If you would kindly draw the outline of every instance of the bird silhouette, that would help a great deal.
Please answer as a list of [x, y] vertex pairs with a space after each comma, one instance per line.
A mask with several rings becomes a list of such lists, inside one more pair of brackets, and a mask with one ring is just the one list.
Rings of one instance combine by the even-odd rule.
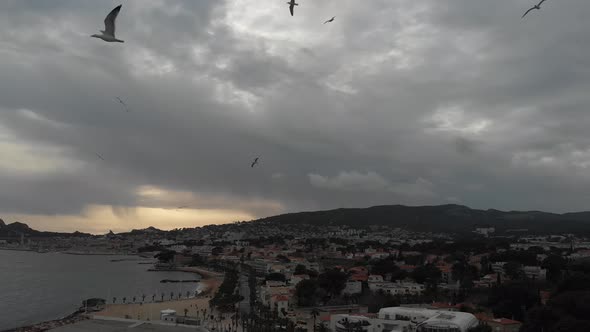
[[101, 34], [95, 34], [90, 36], [92, 37], [102, 39], [103, 41], [110, 42], [115, 42], [124, 43], [124, 41], [116, 38], [115, 33], [116, 28], [115, 23], [117, 17], [121, 9], [122, 5], [119, 5], [112, 10], [106, 17], [104, 21], [105, 26], [105, 30], [100, 30]]
[[99, 158], [104, 161], [105, 159], [99, 154], [95, 152], [95, 155]]
[[523, 18], [530, 12], [535, 9], [540, 10], [541, 8], [541, 4], [547, 0], [542, 0], [536, 5], [535, 5], [529, 9], [523, 14], [521, 18]]
[[259, 158], [260, 157], [256, 157], [253, 162], [252, 161], [251, 168], [252, 168], [256, 165], [258, 164]]
[[335, 16], [330, 19], [325, 21], [323, 24], [325, 24], [333, 22], [335, 18]]
[[120, 97], [116, 97], [117, 101], [124, 107], [126, 112], [130, 112], [130, 111], [127, 105]]
[[289, 8], [290, 10], [291, 16], [294, 16], [294, 6], [298, 6], [299, 4], [294, 1], [296, 0], [289, 0], [291, 1], [286, 3], [289, 4]]

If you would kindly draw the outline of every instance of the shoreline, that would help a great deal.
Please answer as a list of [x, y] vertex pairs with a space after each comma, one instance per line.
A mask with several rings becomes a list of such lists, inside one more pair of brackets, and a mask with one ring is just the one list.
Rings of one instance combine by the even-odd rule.
[[109, 317], [127, 319], [134, 319], [148, 321], [159, 320], [161, 310], [171, 309], [176, 311], [178, 315], [184, 315], [185, 309], [188, 316], [197, 317], [204, 315], [203, 310], [207, 313], [212, 312], [208, 302], [213, 296], [222, 283], [224, 274], [215, 272], [200, 268], [192, 267], [176, 268], [174, 271], [193, 273], [200, 275], [201, 279], [200, 282], [203, 286], [203, 290], [196, 297], [159, 302], [138, 303], [116, 304], [107, 304], [103, 310], [93, 313], [92, 316]]
[[56, 319], [39, 323], [5, 330], [1, 330], [0, 332], [34, 332], [45, 331], [53, 329], [59, 327], [76, 323], [80, 321], [89, 319], [89, 317], [85, 314], [83, 310], [78, 309], [73, 313], [58, 319]]
[[200, 278], [199, 282], [202, 286], [202, 290], [196, 297], [159, 302], [116, 304], [106, 304], [104, 309], [99, 311], [86, 313], [80, 309], [70, 314], [63, 317], [20, 327], [12, 328], [4, 330], [0, 330], [0, 332], [34, 332], [45, 331], [62, 326], [74, 324], [82, 320], [90, 319], [94, 316], [134, 319], [149, 321], [154, 320], [160, 320], [160, 310], [171, 309], [176, 310], [179, 315], [183, 315], [186, 308], [189, 316], [196, 316], [203, 315], [203, 309], [210, 313], [209, 301], [222, 283], [224, 274], [207, 270], [202, 268], [192, 267], [181, 267], [171, 271], [191, 273], [197, 274]]

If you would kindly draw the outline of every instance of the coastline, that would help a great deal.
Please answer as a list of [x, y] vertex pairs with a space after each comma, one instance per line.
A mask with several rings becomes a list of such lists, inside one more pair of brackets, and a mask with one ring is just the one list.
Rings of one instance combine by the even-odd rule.
[[0, 331], [1, 332], [34, 332], [45, 331], [66, 325], [70, 325], [90, 318], [81, 310], [77, 310], [71, 314], [61, 318], [31, 325], [5, 330]]
[[198, 296], [191, 298], [157, 302], [122, 304], [107, 304], [105, 309], [94, 313], [94, 316], [134, 319], [149, 321], [160, 319], [160, 311], [168, 309], [176, 310], [179, 315], [183, 315], [186, 308], [188, 316], [197, 317], [202, 316], [204, 308], [209, 314], [211, 311], [209, 304], [210, 299], [220, 286], [223, 280], [223, 274], [200, 268], [186, 267], [175, 269], [175, 271], [187, 272], [199, 274], [201, 278], [200, 282], [203, 286], [203, 290]]

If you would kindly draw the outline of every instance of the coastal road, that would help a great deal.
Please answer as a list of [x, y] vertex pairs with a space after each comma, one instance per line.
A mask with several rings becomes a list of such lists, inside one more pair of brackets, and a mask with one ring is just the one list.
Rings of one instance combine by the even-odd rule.
[[245, 298], [239, 303], [240, 313], [243, 314], [249, 314], [251, 309], [250, 306], [250, 290], [248, 280], [248, 274], [240, 274], [239, 285], [239, 294], [243, 296]]

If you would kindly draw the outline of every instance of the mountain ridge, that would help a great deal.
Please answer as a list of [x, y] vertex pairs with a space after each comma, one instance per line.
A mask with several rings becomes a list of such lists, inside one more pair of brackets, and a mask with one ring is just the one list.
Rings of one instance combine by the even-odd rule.
[[[581, 232], [590, 234], [590, 211], [555, 213], [534, 210], [526, 211], [505, 211], [494, 209], [473, 209], [466, 206], [454, 204], [415, 206], [397, 205], [380, 205], [364, 208], [340, 208], [328, 210], [295, 212], [266, 217], [250, 221], [254, 223], [274, 223], [282, 225], [297, 225], [308, 224], [312, 225], [353, 226], [381, 225], [395, 227], [406, 228], [410, 230], [455, 233], [469, 233], [477, 226], [487, 225], [496, 227], [497, 231], [501, 232], [511, 229], [528, 229], [532, 232], [551, 232], [568, 233]], [[20, 235], [45, 237], [58, 236], [92, 236], [91, 234], [76, 232], [68, 233], [45, 232], [32, 229], [26, 224], [19, 222], [7, 224], [0, 219], [0, 237], [15, 237]], [[127, 232], [116, 233], [118, 235], [133, 235], [151, 233], [163, 234], [167, 232], [151, 226], [144, 229], [134, 229]]]
[[519, 228], [526, 228], [532, 231], [565, 232], [590, 232], [590, 212], [586, 211], [579, 212], [559, 213], [536, 211], [503, 211], [495, 209], [481, 210], [455, 204], [419, 206], [407, 206], [399, 205], [381, 205], [365, 208], [341, 208], [329, 210], [289, 213], [258, 219], [253, 222], [266, 222], [283, 224], [342, 225], [354, 226], [373, 225], [384, 225], [420, 231], [453, 232], [469, 232], [479, 225], [491, 225], [502, 231]]

